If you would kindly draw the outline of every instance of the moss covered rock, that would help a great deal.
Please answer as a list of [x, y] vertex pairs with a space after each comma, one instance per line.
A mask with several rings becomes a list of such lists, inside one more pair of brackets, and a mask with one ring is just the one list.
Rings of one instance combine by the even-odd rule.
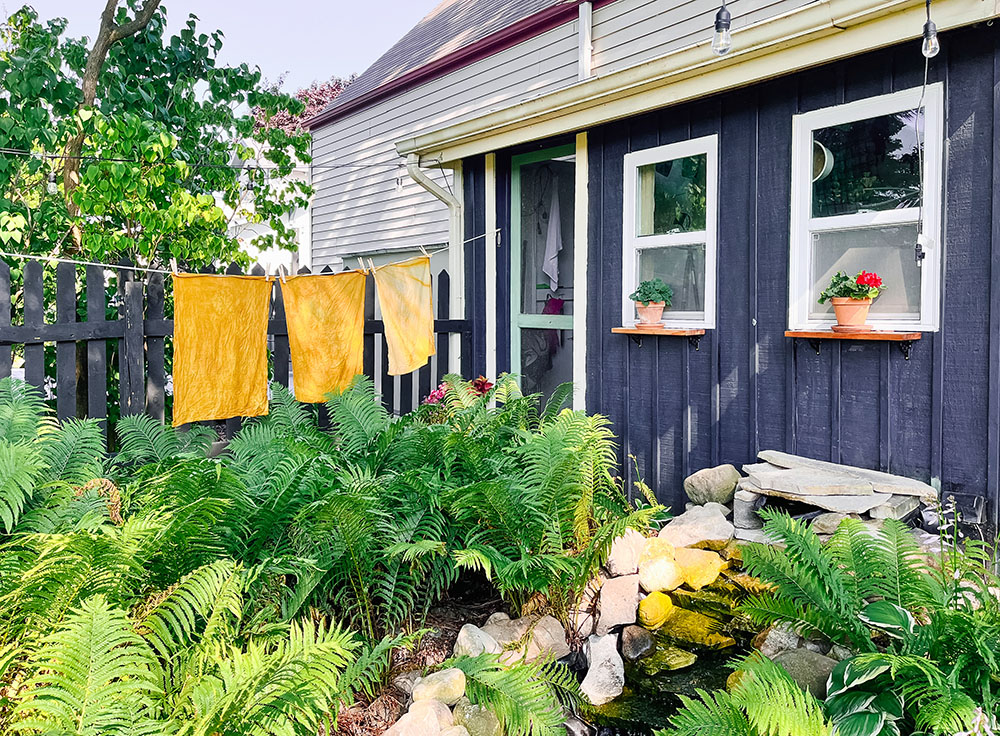
[[648, 629], [654, 630], [659, 628], [665, 624], [673, 610], [674, 606], [669, 596], [662, 592], [653, 592], [640, 601], [638, 609], [640, 623]]
[[681, 608], [675, 606], [670, 616], [664, 625], [657, 632], [658, 643], [679, 644], [684, 647], [691, 647], [707, 649], [721, 649], [734, 646], [736, 642], [733, 638], [718, 631], [720, 624], [717, 620], [703, 614]]
[[697, 591], [714, 582], [718, 577], [726, 563], [717, 553], [707, 550], [683, 548], [676, 548], [675, 553], [675, 562], [679, 568], [685, 584], [693, 590]]

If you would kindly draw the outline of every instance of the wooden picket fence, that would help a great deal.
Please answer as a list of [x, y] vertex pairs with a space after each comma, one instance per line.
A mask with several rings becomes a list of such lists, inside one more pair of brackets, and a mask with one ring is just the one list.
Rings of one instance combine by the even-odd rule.
[[[173, 320], [165, 318], [164, 274], [136, 272], [119, 268], [132, 265], [124, 260], [116, 270], [118, 289], [112, 307], [118, 318], [107, 319], [106, 267], [57, 263], [54, 322], [46, 323], [42, 263], [32, 260], [24, 263], [21, 300], [23, 307], [12, 321], [12, 289], [10, 265], [0, 260], [0, 378], [11, 375], [14, 346], [23, 346], [24, 379], [53, 398], [58, 419], [81, 416], [97, 418], [107, 434], [109, 357], [119, 374], [119, 416], [147, 413], [161, 422], [166, 421], [167, 360], [168, 340], [173, 334]], [[364, 372], [373, 379], [385, 407], [398, 415], [412, 410], [448, 373], [452, 350], [451, 335], [459, 335], [463, 376], [471, 354], [471, 321], [449, 318], [450, 276], [444, 269], [434, 277], [436, 354], [426, 366], [404, 376], [390, 376], [382, 323], [376, 316], [374, 279], [369, 275], [366, 291], [364, 339]], [[280, 285], [276, 279], [271, 298], [268, 340], [274, 380], [286, 387], [295, 383]], [[78, 348], [86, 351], [86, 394], [78, 398]], [[46, 371], [45, 344], [55, 343], [55, 367]], [[227, 437], [237, 431], [242, 420], [236, 417], [225, 422]], [[82, 307], [85, 295], [85, 320], [79, 320], [78, 305]], [[241, 274], [235, 265], [225, 270], [226, 274]], [[265, 275], [258, 265], [249, 272], [254, 275]], [[303, 267], [298, 273], [311, 273]]]

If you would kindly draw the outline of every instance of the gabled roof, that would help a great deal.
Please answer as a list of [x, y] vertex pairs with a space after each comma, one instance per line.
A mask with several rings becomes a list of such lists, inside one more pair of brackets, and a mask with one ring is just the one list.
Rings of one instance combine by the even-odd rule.
[[444, 0], [355, 80], [320, 113], [307, 122], [310, 128], [316, 128], [341, 116], [397, 92], [476, 61], [574, 18], [581, 0]]

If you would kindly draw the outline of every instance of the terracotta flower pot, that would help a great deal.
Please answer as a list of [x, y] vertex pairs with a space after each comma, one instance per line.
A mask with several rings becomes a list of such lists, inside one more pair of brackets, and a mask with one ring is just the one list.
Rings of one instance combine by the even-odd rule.
[[662, 320], [662, 315], [665, 308], [665, 302], [661, 301], [659, 302], [649, 302], [647, 305], [640, 302], [635, 303], [638, 316], [637, 326], [655, 326], [660, 324]]
[[858, 299], [843, 297], [835, 297], [831, 299], [837, 322], [831, 329], [838, 332], [868, 332], [872, 330], [871, 326], [866, 324], [867, 319], [872, 302], [872, 298]]

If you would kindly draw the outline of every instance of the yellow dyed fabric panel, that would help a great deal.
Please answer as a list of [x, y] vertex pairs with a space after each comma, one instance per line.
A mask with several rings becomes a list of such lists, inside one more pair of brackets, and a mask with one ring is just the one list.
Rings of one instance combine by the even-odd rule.
[[409, 373], [426, 364], [430, 356], [435, 353], [432, 292], [430, 261], [429, 257], [421, 257], [398, 263], [375, 268], [374, 275], [388, 349], [389, 375], [400, 375]]
[[281, 285], [288, 328], [296, 399], [301, 402], [316, 403], [325, 401], [328, 394], [339, 392], [348, 387], [355, 376], [363, 372], [364, 305], [366, 276], [361, 270], [340, 273], [296, 276], [284, 280]]
[[173, 425], [177, 426], [191, 422], [263, 415], [268, 413], [267, 329], [271, 283], [265, 277], [173, 274], [175, 304], [173, 382], [174, 398]]

